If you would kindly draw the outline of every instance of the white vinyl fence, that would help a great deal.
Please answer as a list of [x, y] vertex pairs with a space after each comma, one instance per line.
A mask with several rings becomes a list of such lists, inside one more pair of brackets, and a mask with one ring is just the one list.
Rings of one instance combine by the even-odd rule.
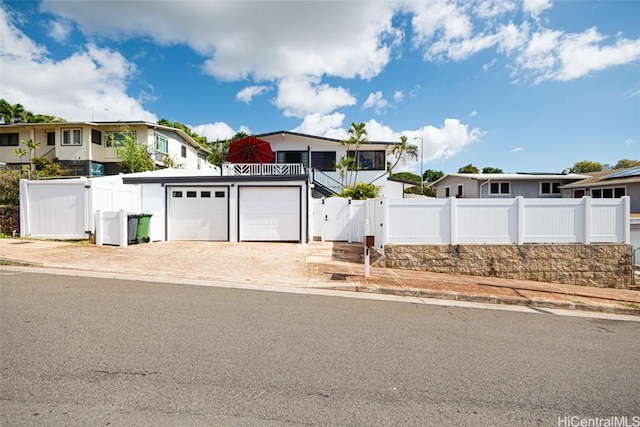
[[136, 186], [122, 183], [122, 178], [118, 176], [110, 177], [61, 179], [53, 180], [20, 180], [20, 220], [21, 236], [26, 237], [60, 239], [83, 239], [95, 231], [94, 215], [97, 210], [112, 211], [123, 210], [133, 212], [140, 212], [140, 189]]
[[336, 197], [331, 198], [313, 199], [311, 207], [313, 211], [312, 217], [313, 235], [320, 236], [323, 241], [333, 241], [364, 242], [364, 229], [363, 225], [365, 220], [366, 206], [366, 201], [361, 201]]
[[630, 243], [630, 198], [626, 196], [619, 199], [594, 199], [587, 197], [580, 199], [531, 199], [519, 197], [510, 199], [373, 199], [367, 201], [365, 217], [369, 220], [377, 248], [383, 251], [386, 243], [407, 244], [515, 244], [538, 243]]

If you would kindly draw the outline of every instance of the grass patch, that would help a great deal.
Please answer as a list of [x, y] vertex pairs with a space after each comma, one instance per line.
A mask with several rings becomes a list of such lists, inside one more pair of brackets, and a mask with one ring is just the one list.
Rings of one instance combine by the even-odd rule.
[[622, 305], [628, 308], [635, 309], [640, 309], [640, 307], [639, 305], [635, 303], [625, 302], [626, 303], [622, 303]]

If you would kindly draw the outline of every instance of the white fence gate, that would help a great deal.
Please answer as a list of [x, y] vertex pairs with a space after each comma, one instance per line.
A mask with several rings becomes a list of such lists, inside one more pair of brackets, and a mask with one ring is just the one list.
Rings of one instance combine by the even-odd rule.
[[364, 242], [364, 224], [366, 209], [366, 202], [338, 197], [322, 198], [313, 205], [313, 214], [314, 234], [321, 236], [323, 241], [333, 241]]
[[20, 180], [20, 221], [21, 237], [60, 239], [83, 239], [95, 231], [94, 215], [97, 210], [111, 211], [124, 210], [131, 212], [140, 212], [140, 190], [136, 185], [122, 184], [122, 178], [118, 176], [111, 177], [62, 179], [52, 180]]

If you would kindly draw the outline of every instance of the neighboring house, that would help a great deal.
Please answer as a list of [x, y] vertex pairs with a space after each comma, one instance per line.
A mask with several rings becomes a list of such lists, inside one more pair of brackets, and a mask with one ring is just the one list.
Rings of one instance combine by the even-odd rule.
[[600, 172], [590, 173], [591, 177], [566, 185], [562, 187], [563, 193], [566, 197], [574, 197], [579, 198], [585, 196], [590, 196], [593, 198], [619, 198], [625, 196], [630, 196], [631, 228], [631, 243], [634, 248], [640, 248], [640, 167], [635, 167], [631, 168]]
[[[313, 185], [313, 197], [320, 197], [329, 196], [341, 191], [343, 185], [354, 171], [347, 172], [344, 180], [336, 169], [336, 163], [344, 156], [356, 157], [355, 152], [351, 151], [348, 154], [346, 148], [341, 145], [341, 140], [287, 131], [279, 131], [255, 135], [258, 139], [269, 142], [275, 154], [275, 164], [301, 164], [310, 175], [310, 180]], [[394, 143], [388, 142], [371, 142], [361, 144], [356, 161], [358, 166], [357, 181], [367, 183], [373, 182], [379, 189], [379, 195], [389, 197], [402, 197], [402, 185], [388, 184], [387, 163], [387, 156], [391, 153]]]
[[[20, 159], [14, 155], [13, 150], [20, 147], [25, 148], [21, 141], [30, 139], [40, 143], [40, 148], [36, 150], [35, 157], [45, 157], [56, 160], [70, 170], [73, 176], [96, 176], [119, 174], [118, 160], [112, 145], [119, 143], [123, 140], [122, 130], [125, 125], [134, 135], [138, 142], [147, 145], [157, 166], [163, 168], [170, 162], [189, 170], [214, 167], [205, 160], [209, 152], [198, 144], [182, 130], [141, 121], [129, 122], [88, 122], [56, 123], [21, 123], [0, 125], [0, 161], [10, 165], [20, 164]], [[23, 163], [29, 160], [22, 158]]]
[[562, 187], [573, 182], [588, 178], [588, 175], [570, 174], [549, 174], [527, 173], [503, 174], [468, 174], [457, 173], [446, 175], [429, 185], [435, 187], [437, 198], [459, 197], [472, 198], [511, 198], [521, 196], [527, 198], [563, 198]]

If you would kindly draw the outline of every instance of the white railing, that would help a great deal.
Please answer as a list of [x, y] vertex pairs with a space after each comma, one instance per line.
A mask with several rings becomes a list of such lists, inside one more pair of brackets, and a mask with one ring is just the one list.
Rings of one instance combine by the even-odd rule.
[[257, 163], [240, 163], [236, 164], [232, 163], [224, 163], [222, 166], [222, 176], [237, 176], [241, 175], [264, 176], [289, 175], [303, 175], [306, 173], [303, 164], [289, 164], [269, 163], [265, 164]]
[[377, 248], [383, 251], [386, 243], [405, 244], [547, 244], [578, 243], [582, 244], [599, 243], [630, 243], [630, 198], [626, 196], [620, 199], [594, 199], [587, 197], [580, 199], [529, 199], [520, 197], [508, 199], [372, 199], [367, 201], [366, 216], [369, 220]]
[[343, 185], [339, 182], [333, 178], [328, 175], [321, 172], [316, 169], [312, 169], [312, 182], [317, 183], [322, 186], [326, 188], [336, 194], [340, 194], [343, 189]]

